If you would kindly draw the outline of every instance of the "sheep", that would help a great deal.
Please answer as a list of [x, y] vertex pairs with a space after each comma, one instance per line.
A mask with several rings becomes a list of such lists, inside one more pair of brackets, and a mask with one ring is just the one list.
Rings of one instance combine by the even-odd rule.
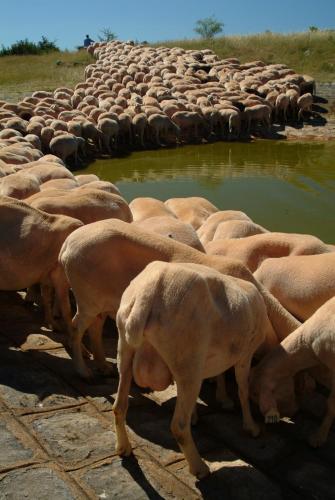
[[327, 404], [327, 411], [318, 430], [309, 437], [310, 446], [319, 447], [326, 442], [330, 428], [335, 416], [335, 374], [334, 370], [335, 362], [335, 297], [332, 297], [319, 308], [309, 319], [293, 332], [276, 347], [264, 357], [254, 371], [252, 379], [253, 391], [258, 394], [260, 408], [265, 418], [265, 423], [277, 423], [280, 418], [274, 394], [275, 389], [286, 379], [303, 370], [322, 365], [330, 371], [331, 389]]
[[287, 120], [287, 111], [290, 103], [290, 99], [288, 95], [285, 93], [280, 93], [277, 97], [276, 99], [275, 106], [276, 117], [279, 122], [279, 120], [281, 116], [283, 120], [285, 124]]
[[120, 129], [118, 121], [108, 118], [102, 118], [100, 117], [98, 121], [97, 128], [100, 133], [100, 138], [99, 136], [100, 144], [100, 149], [104, 149], [107, 153], [111, 153], [113, 146], [114, 148], [117, 146], [117, 142], [119, 133], [119, 129]]
[[308, 93], [306, 93], [299, 97], [297, 101], [297, 105], [299, 110], [298, 115], [298, 120], [301, 120], [306, 112], [312, 112], [313, 98], [312, 94]]
[[251, 221], [241, 220], [233, 220], [219, 223], [217, 227], [213, 237], [213, 241], [217, 240], [226, 239], [243, 238], [257, 234], [268, 233], [269, 231], [257, 224]]
[[213, 240], [215, 234], [219, 224], [224, 223], [230, 221], [241, 221], [252, 222], [248, 215], [241, 211], [229, 210], [219, 211], [217, 210], [207, 217], [197, 230], [197, 233], [201, 242], [204, 245], [208, 243]]
[[81, 221], [62, 215], [50, 215], [33, 208], [21, 201], [1, 195], [0, 202], [0, 243], [0, 290], [19, 290], [30, 287], [35, 284], [41, 284], [45, 292], [42, 296], [44, 300], [46, 324], [54, 324], [51, 312], [51, 305], [48, 299], [47, 290], [52, 283], [54, 271], [57, 267], [57, 260], [60, 248], [67, 235], [82, 225]]
[[16, 172], [1, 178], [0, 183], [0, 195], [14, 198], [19, 199], [23, 199], [28, 197], [40, 191], [40, 184], [38, 179], [35, 175], [27, 173]]
[[335, 252], [314, 255], [292, 256], [277, 258], [269, 258], [263, 261], [263, 262], [254, 274], [255, 278], [263, 284], [283, 305], [288, 310], [301, 321], [305, 321], [311, 316], [329, 299], [335, 295]]
[[260, 104], [255, 106], [250, 107], [246, 107], [243, 113], [243, 117], [247, 123], [247, 132], [249, 133], [251, 129], [251, 122], [259, 122], [263, 126], [265, 126], [269, 131], [271, 123], [271, 113], [268, 106], [264, 104]]
[[166, 137], [170, 131], [171, 132], [175, 133], [175, 137], [179, 137], [180, 128], [167, 116], [156, 112], [148, 117], [148, 125], [153, 132], [156, 145], [161, 146], [161, 142], [162, 136]]
[[130, 203], [129, 206], [132, 212], [134, 222], [135, 221], [142, 221], [154, 217], [167, 217], [176, 218], [175, 214], [161, 201], [154, 198], [146, 197], [134, 198]]
[[195, 230], [190, 224], [186, 224], [179, 220], [166, 214], [165, 216], [158, 216], [150, 217], [140, 221], [133, 222], [134, 226], [141, 228], [146, 231], [151, 231], [183, 243], [202, 252], [206, 252], [198, 237]]
[[[157, 262], [152, 262], [133, 280], [123, 293], [116, 319], [119, 332], [118, 353], [119, 387], [113, 408], [116, 434], [116, 450], [119, 455], [130, 455], [131, 449], [125, 425], [129, 389], [133, 374], [138, 385], [162, 391], [175, 379], [178, 393], [174, 415], [171, 424], [171, 430], [187, 460], [191, 474], [199, 479], [209, 474], [209, 468], [201, 459], [193, 441], [190, 428], [192, 415], [203, 379], [220, 374], [229, 368], [234, 367], [239, 390], [244, 429], [256, 437], [260, 431], [250, 412], [248, 393], [248, 377], [252, 357], [265, 338], [267, 329], [271, 328], [262, 296], [254, 285], [239, 279], [224, 275], [203, 265]], [[155, 376], [158, 371], [150, 368], [157, 358], [159, 365], [158, 381]], [[201, 302], [200, 309], [193, 306]]]
[[86, 189], [78, 190], [74, 189], [65, 193], [61, 196], [49, 197], [48, 191], [44, 191], [45, 196], [40, 196], [36, 199], [29, 202], [31, 206], [50, 214], [60, 214], [67, 215], [87, 224], [100, 220], [112, 218], [120, 219], [128, 222], [132, 222], [132, 215], [127, 203], [121, 196], [100, 190], [93, 189], [87, 186]]
[[[235, 260], [214, 256], [209, 256], [174, 240], [149, 232], [144, 231], [122, 221], [110, 219], [85, 226], [70, 236], [64, 244], [60, 253], [60, 288], [65, 289], [68, 281], [76, 298], [77, 312], [73, 320], [74, 333], [73, 338], [74, 363], [77, 371], [85, 378], [89, 378], [91, 374], [82, 358], [81, 339], [87, 328], [92, 327], [94, 356], [102, 372], [110, 369], [105, 363], [101, 338], [101, 329], [107, 314], [115, 317], [122, 292], [131, 280], [152, 260], [200, 263], [217, 269], [221, 272], [251, 281], [259, 287], [252, 275], [243, 264]], [[267, 346], [278, 343], [277, 336], [280, 340], [300, 324], [286, 312], [275, 299], [262, 288], [261, 292], [267, 305], [269, 317], [275, 329], [266, 341]], [[66, 295], [60, 295], [59, 300], [62, 305], [63, 316], [67, 319], [67, 323], [71, 329], [71, 312], [66, 301]], [[85, 267], [85, 274], [81, 272]]]
[[70, 134], [63, 134], [52, 138], [49, 145], [52, 153], [60, 157], [64, 161], [70, 156], [74, 156], [75, 163], [77, 164], [78, 160], [78, 153], [83, 152], [85, 142], [83, 138], [74, 136]]
[[173, 212], [175, 216], [183, 221], [183, 222], [191, 224], [194, 228], [196, 230], [201, 226], [208, 217], [218, 211], [217, 207], [204, 198], [200, 197], [190, 197], [186, 198], [172, 198], [167, 200], [165, 204], [168, 209]]
[[213, 241], [205, 245], [206, 252], [211, 255], [217, 255], [234, 257], [241, 260], [253, 273], [267, 257], [281, 257], [289, 255], [309, 255], [326, 253], [334, 251], [331, 246], [326, 244], [319, 239], [311, 235], [288, 233], [282, 233], [270, 232], [272, 233], [257, 234], [243, 238], [227, 240], [219, 240]]

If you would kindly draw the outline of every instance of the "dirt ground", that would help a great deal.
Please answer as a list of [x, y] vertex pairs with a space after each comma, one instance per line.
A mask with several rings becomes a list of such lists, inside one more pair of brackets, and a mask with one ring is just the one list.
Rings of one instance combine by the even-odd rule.
[[[331, 500], [335, 499], [335, 432], [331, 433], [327, 444], [318, 450], [310, 449], [306, 439], [310, 432], [315, 429], [325, 408], [325, 395], [320, 388], [306, 399], [303, 410], [292, 419], [283, 419], [278, 425], [265, 426], [254, 407], [253, 411], [262, 427], [262, 435], [256, 439], [250, 438], [243, 432], [235, 385], [230, 383], [231, 395], [236, 403], [234, 412], [223, 411], [215, 402], [213, 385], [205, 381], [199, 400], [200, 421], [193, 430], [196, 444], [212, 470], [212, 475], [198, 482], [189, 474], [186, 463], [173, 438], [169, 428], [175, 403], [176, 394], [173, 386], [161, 393], [148, 393], [133, 387], [130, 399], [128, 422], [134, 453], [131, 458], [121, 459], [114, 452], [115, 436], [113, 429], [112, 406], [117, 386], [117, 378], [97, 378], [94, 384], [86, 384], [75, 374], [73, 364], [64, 346], [67, 337], [60, 333], [54, 333], [44, 327], [39, 307], [25, 304], [21, 294], [14, 292], [0, 292], [0, 498], [13, 500], [24, 499], [93, 499], [124, 498], [128, 499], [193, 498], [248, 500], [310, 499]], [[116, 333], [111, 322], [104, 333], [110, 362], [115, 362]]]
[[320, 141], [324, 141], [335, 140], [335, 86], [326, 87], [319, 86], [317, 95], [314, 97], [313, 112], [303, 123], [288, 124], [282, 131], [278, 130], [279, 134], [283, 134], [286, 139], [291, 140], [300, 140], [307, 141], [311, 140]]

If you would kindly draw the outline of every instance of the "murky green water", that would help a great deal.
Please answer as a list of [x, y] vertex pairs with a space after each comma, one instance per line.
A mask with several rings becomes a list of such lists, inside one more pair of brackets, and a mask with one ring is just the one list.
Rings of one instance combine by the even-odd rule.
[[328, 242], [335, 243], [335, 142], [323, 143], [306, 143], [271, 141], [262, 140], [251, 143], [218, 143], [142, 152], [134, 152], [122, 158], [96, 161], [80, 173], [95, 173], [102, 179], [111, 181], [117, 185], [127, 200], [142, 196], [150, 196], [165, 200], [171, 197], [204, 196], [221, 209], [237, 209], [245, 211], [253, 220], [273, 231], [299, 232], [313, 234]]

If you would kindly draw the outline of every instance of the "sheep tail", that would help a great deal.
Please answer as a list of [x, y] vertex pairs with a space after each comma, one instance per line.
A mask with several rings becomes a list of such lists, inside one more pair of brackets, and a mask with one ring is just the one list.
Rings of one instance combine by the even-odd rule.
[[137, 349], [139, 348], [143, 341], [144, 336], [154, 304], [154, 298], [156, 290], [155, 286], [145, 289], [140, 295], [132, 295], [129, 301], [127, 301], [125, 305], [121, 305], [116, 318], [117, 325], [120, 335], [123, 335], [126, 341], [132, 348]]

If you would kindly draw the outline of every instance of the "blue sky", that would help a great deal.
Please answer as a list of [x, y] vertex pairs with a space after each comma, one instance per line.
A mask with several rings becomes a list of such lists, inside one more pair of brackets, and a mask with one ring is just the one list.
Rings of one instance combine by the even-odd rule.
[[84, 35], [88, 33], [92, 39], [97, 39], [100, 29], [108, 27], [122, 40], [132, 39], [140, 41], [145, 40], [151, 42], [196, 37], [193, 29], [197, 20], [213, 15], [225, 24], [224, 34], [246, 34], [264, 31], [268, 29], [274, 32], [290, 32], [303, 31], [313, 24], [321, 29], [335, 29], [335, 0], [220, 0], [81, 0], [0, 0], [0, 44], [9, 45], [20, 39], [26, 38], [36, 42], [44, 35], [53, 40], [62, 48], [72, 49], [83, 42]]

